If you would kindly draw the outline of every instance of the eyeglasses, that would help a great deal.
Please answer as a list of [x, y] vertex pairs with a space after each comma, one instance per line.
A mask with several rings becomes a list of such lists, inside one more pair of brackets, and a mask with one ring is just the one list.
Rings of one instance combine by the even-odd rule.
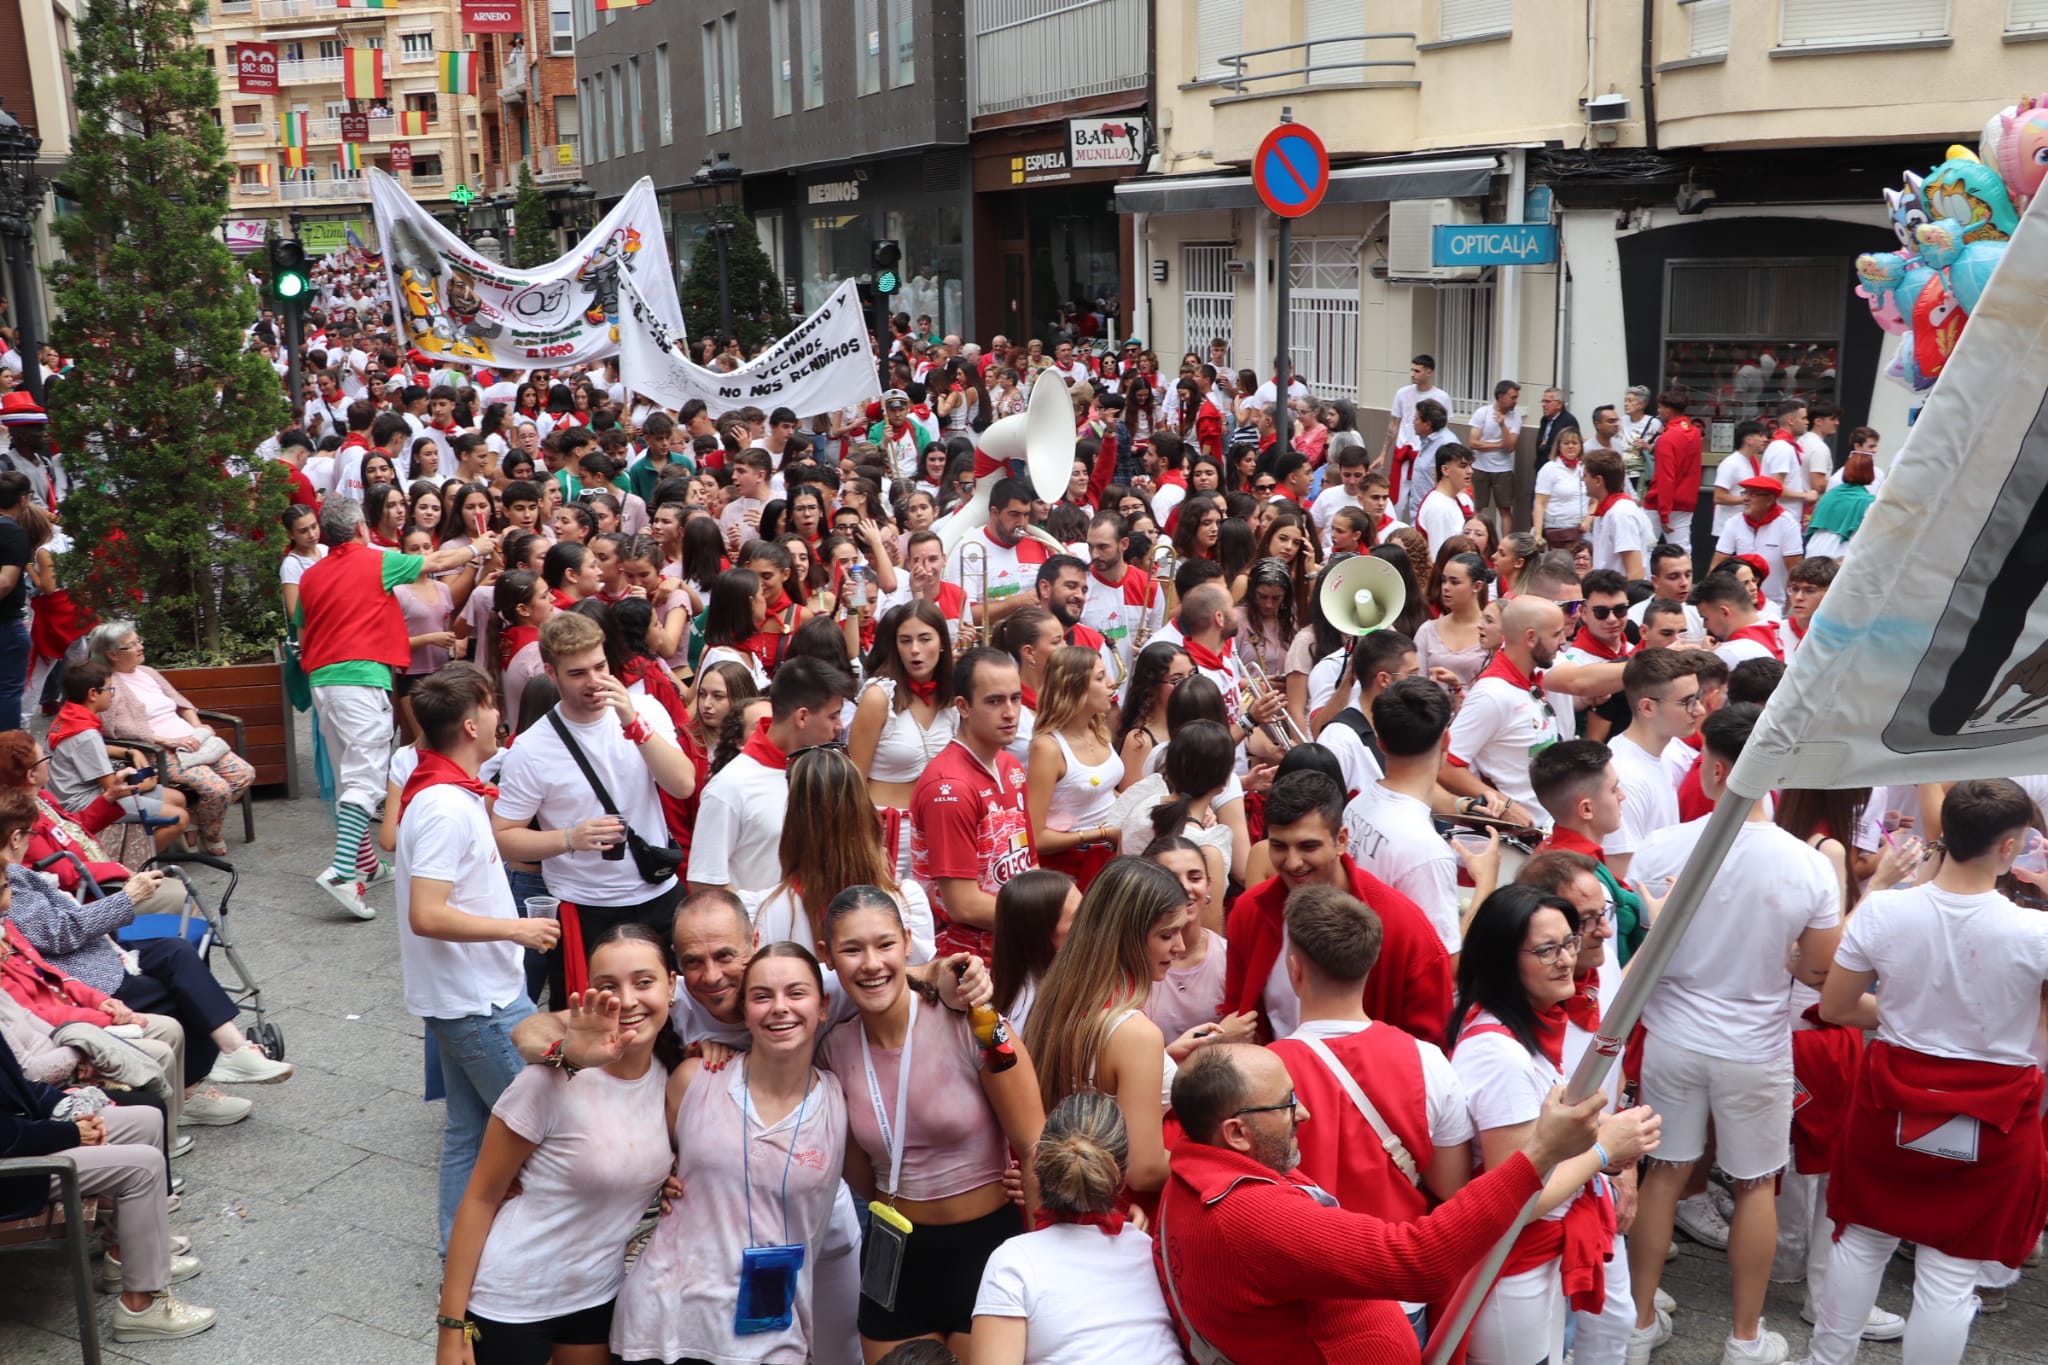
[[1281, 1103], [1241, 1108], [1233, 1112], [1232, 1117], [1239, 1117], [1250, 1114], [1271, 1112], [1292, 1111], [1298, 1107], [1297, 1093], [1291, 1089]]
[[139, 640], [133, 639], [115, 648], [112, 652], [133, 652], [140, 651], [143, 647]]
[[1276, 490], [1277, 485], [1276, 481], [1267, 480], [1256, 482], [1253, 486], [1253, 492], [1258, 493], [1270, 493]]
[[1575, 957], [1581, 945], [1582, 937], [1576, 933], [1557, 943], [1545, 943], [1533, 948], [1524, 948], [1519, 951], [1535, 957], [1543, 965], [1554, 965], [1561, 953], [1568, 953]]
[[1623, 617], [1628, 609], [1626, 605], [1595, 605], [1586, 607], [1595, 620], [1605, 620]]
[[1704, 705], [1702, 696], [1700, 692], [1697, 691], [1683, 698], [1665, 698], [1666, 702], [1689, 712], [1696, 709], [1702, 709]]
[[1583, 599], [1557, 603], [1560, 609], [1566, 617], [1573, 618], [1577, 617], [1583, 604]]

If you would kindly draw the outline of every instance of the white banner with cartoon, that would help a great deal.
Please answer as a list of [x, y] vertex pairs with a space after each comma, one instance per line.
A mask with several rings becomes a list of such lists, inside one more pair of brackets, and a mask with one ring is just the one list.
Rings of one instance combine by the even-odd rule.
[[619, 350], [620, 279], [630, 274], [649, 307], [664, 319], [680, 319], [680, 308], [652, 181], [644, 177], [567, 255], [539, 268], [521, 269], [500, 264], [472, 250], [417, 203], [388, 175], [372, 168], [365, 173], [399, 323], [411, 346], [433, 357], [436, 363], [521, 369], [574, 366], [612, 356]]
[[703, 367], [685, 358], [684, 329], [664, 321], [658, 298], [640, 288], [646, 277], [636, 272], [623, 286], [621, 377], [630, 388], [670, 407], [679, 408], [691, 399], [702, 399], [714, 413], [739, 406], [787, 407], [803, 416], [832, 411], [873, 398], [878, 391], [876, 362], [855, 282], [843, 281], [822, 307], [749, 363], [729, 373]]

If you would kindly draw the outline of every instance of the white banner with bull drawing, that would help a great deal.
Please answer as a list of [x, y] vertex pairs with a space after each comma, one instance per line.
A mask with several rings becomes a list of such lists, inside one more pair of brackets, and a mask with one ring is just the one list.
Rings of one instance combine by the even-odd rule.
[[683, 328], [666, 323], [657, 300], [639, 288], [642, 277], [636, 274], [622, 285], [620, 377], [632, 390], [678, 410], [691, 399], [701, 399], [714, 412], [750, 405], [768, 409], [784, 406], [806, 417], [864, 402], [878, 394], [877, 367], [856, 283], [845, 280], [817, 311], [747, 364], [729, 373], [704, 367], [686, 359]]
[[444, 364], [523, 369], [568, 367], [606, 358], [619, 352], [620, 281], [630, 275], [650, 308], [663, 318], [680, 319], [680, 308], [652, 181], [643, 177], [569, 253], [547, 265], [526, 270], [502, 265], [470, 249], [381, 171], [369, 169], [366, 176], [399, 324], [411, 345]]

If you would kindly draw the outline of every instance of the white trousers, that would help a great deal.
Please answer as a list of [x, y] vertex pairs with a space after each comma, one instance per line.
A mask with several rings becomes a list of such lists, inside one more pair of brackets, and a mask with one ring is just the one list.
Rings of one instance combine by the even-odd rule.
[[1535, 1365], [1546, 1360], [1555, 1365], [1563, 1360], [1563, 1340], [1568, 1309], [1562, 1291], [1559, 1261], [1554, 1260], [1541, 1267], [1500, 1278], [1474, 1320], [1468, 1339], [1468, 1361], [1473, 1365]]
[[1576, 1334], [1572, 1354], [1576, 1365], [1624, 1365], [1629, 1338], [1635, 1327], [1636, 1314], [1625, 1239], [1618, 1235], [1614, 1241], [1612, 1255], [1605, 1267], [1605, 1303], [1602, 1313], [1575, 1312]]
[[[1901, 1239], [1856, 1225], [1846, 1225], [1833, 1245], [1825, 1296], [1817, 1305], [1819, 1312], [1810, 1347], [1811, 1365], [1846, 1365], [1855, 1360], [1868, 1315], [1875, 1304], [1885, 1269]], [[1958, 1259], [1921, 1245], [1915, 1255], [1913, 1301], [1902, 1346], [1902, 1358], [1913, 1365], [1956, 1365], [1961, 1361], [1977, 1306], [1974, 1294], [1982, 1269], [1981, 1261]]]
[[817, 1365], [861, 1365], [863, 1358], [856, 1324], [860, 1294], [860, 1233], [858, 1217], [851, 1189], [841, 1182], [832, 1217], [824, 1233], [813, 1278], [811, 1359]]
[[311, 689], [322, 733], [335, 766], [338, 803], [351, 805], [371, 814], [386, 794], [393, 735], [392, 694], [386, 689], [363, 686], [319, 686]]

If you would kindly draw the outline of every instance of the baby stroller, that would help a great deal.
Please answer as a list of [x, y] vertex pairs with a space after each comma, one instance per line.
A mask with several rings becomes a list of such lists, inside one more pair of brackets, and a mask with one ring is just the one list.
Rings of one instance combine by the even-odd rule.
[[[184, 904], [177, 913], [138, 913], [132, 922], [115, 933], [116, 941], [126, 946], [152, 939], [179, 937], [189, 941], [211, 970], [216, 949], [223, 955], [237, 978], [234, 986], [223, 985], [230, 999], [254, 1020], [243, 1031], [274, 1060], [284, 1059], [284, 1043], [280, 1027], [266, 1018], [259, 987], [232, 944], [227, 924], [230, 901], [239, 879], [231, 863], [202, 852], [174, 851], [153, 857], [140, 866], [160, 870], [182, 887]], [[60, 850], [32, 864], [35, 870], [44, 871], [62, 861], [69, 860], [79, 873], [78, 900], [88, 902], [102, 898], [108, 892], [94, 877], [86, 861], [74, 850]], [[218, 885], [218, 900], [209, 907], [187, 869], [188, 865], [206, 870], [208, 885]]]

